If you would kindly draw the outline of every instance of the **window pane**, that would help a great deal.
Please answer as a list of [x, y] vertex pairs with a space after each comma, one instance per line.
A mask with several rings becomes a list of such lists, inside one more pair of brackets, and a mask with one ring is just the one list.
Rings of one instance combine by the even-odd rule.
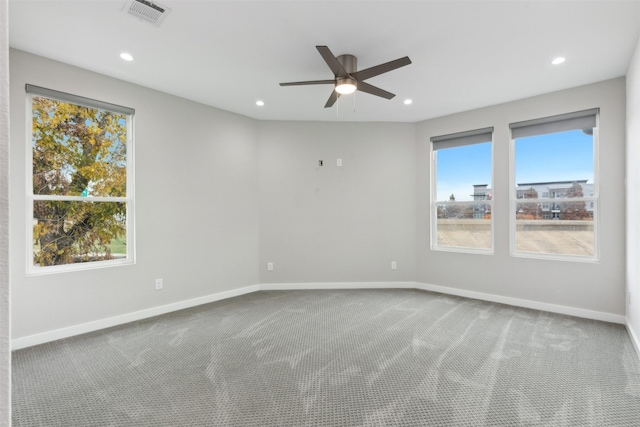
[[516, 139], [515, 154], [515, 165], [516, 183], [561, 182], [586, 181], [593, 183], [594, 176], [593, 133], [591, 129], [586, 131], [578, 130], [529, 137]]
[[432, 209], [435, 217], [432, 246], [438, 248], [480, 249], [484, 250], [492, 249], [492, 224], [491, 220], [492, 194], [491, 184], [492, 166], [491, 142], [487, 142], [439, 149], [434, 152], [435, 188], [436, 199]]
[[549, 209], [543, 209], [540, 203], [518, 203], [516, 218], [516, 250], [520, 252], [547, 254], [555, 254], [593, 256], [595, 252], [594, 247], [594, 224], [593, 219], [587, 209], [584, 202], [567, 202], [563, 203], [551, 203]]
[[437, 233], [437, 240], [436, 245], [442, 247], [452, 247], [482, 249], [491, 249], [492, 245], [491, 232], [490, 205], [484, 204], [478, 204], [450, 205], [437, 205], [437, 221], [436, 225]]
[[490, 190], [486, 188], [491, 182], [491, 142], [437, 150], [436, 155], [436, 201], [445, 201], [453, 199], [457, 201], [474, 200], [474, 186], [485, 185], [485, 193], [490, 194]]
[[[593, 129], [567, 131], [515, 139], [515, 210], [512, 214], [516, 216], [515, 241], [515, 251], [539, 254], [596, 256], [594, 219], [595, 215], [594, 182], [594, 148]], [[566, 200], [573, 198], [587, 199], [574, 202]]]
[[126, 257], [126, 202], [91, 202], [36, 200], [34, 204], [33, 221], [33, 242], [34, 264], [41, 266], [61, 265], [93, 261], [101, 261]]
[[41, 97], [33, 96], [32, 102], [33, 195], [44, 195], [126, 197], [126, 157], [127, 123], [126, 116], [99, 109], [91, 108]]

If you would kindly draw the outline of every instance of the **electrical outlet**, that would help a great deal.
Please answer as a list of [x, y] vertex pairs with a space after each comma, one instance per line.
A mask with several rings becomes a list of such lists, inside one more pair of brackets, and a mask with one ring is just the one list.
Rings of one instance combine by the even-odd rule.
[[157, 279], [156, 278], [155, 284], [155, 288], [156, 290], [160, 290], [163, 289], [163, 279], [161, 278]]
[[391, 268], [392, 270], [396, 270], [397, 268], [397, 263], [396, 261], [392, 261], [391, 264]]
[[337, 165], [337, 167], [342, 167], [343, 163], [341, 158], [338, 158], [336, 163]]
[[268, 262], [267, 265], [267, 270], [269, 271], [273, 271], [274, 267], [273, 262]]

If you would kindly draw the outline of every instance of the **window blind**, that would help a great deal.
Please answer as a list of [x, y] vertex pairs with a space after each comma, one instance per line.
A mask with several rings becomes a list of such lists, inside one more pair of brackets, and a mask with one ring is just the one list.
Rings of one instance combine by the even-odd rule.
[[101, 101], [67, 93], [45, 88], [29, 84], [26, 84], [26, 92], [33, 95], [46, 97], [87, 107], [99, 109], [126, 115], [133, 115], [136, 111], [132, 108], [126, 107]]
[[492, 140], [493, 126], [485, 128], [450, 134], [440, 136], [436, 136], [429, 139], [433, 142], [433, 149], [434, 151], [447, 148], [451, 148], [480, 143], [491, 142]]
[[512, 139], [566, 131], [592, 129], [597, 126], [597, 115], [599, 112], [599, 108], [592, 109], [548, 117], [512, 123], [509, 126], [512, 132]]

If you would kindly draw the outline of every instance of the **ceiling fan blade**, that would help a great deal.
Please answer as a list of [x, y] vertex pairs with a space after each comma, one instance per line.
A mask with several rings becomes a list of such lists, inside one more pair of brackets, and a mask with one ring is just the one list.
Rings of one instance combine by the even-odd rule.
[[350, 75], [360, 82], [369, 78], [385, 73], [410, 64], [412, 63], [409, 57], [404, 57], [399, 59], [382, 64], [359, 71], [358, 71]]
[[315, 81], [308, 81], [292, 82], [280, 83], [280, 86], [286, 86], [307, 85], [328, 84], [335, 84], [335, 80], [319, 80]]
[[324, 108], [328, 108], [332, 107], [340, 96], [340, 94], [334, 90], [333, 89], [332, 93], [327, 101]]
[[392, 99], [395, 95], [395, 94], [388, 92], [377, 87], [364, 82], [359, 81], [357, 85], [357, 90], [388, 99]]
[[346, 77], [348, 74], [342, 65], [332, 53], [327, 46], [315, 46], [333, 73], [337, 77]]

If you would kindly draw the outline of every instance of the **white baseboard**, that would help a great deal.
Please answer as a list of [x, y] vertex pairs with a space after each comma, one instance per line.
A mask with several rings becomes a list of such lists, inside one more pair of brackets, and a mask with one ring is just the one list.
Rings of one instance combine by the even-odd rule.
[[[220, 300], [262, 290], [300, 290], [323, 289], [379, 289], [383, 288], [404, 289], [418, 289], [452, 295], [499, 303], [585, 318], [621, 324], [626, 324], [625, 316], [571, 307], [502, 296], [416, 282], [327, 282], [325, 283], [279, 283], [254, 285], [187, 300], [117, 316], [32, 335], [12, 340], [11, 345], [12, 350], [16, 350], [110, 327]], [[640, 342], [627, 323], [627, 328], [640, 356]]]
[[304, 290], [327, 289], [379, 289], [388, 288], [399, 289], [416, 288], [419, 283], [413, 282], [323, 282], [318, 282], [314, 283], [283, 283], [259, 284], [260, 290]]
[[478, 292], [442, 286], [418, 283], [416, 288], [420, 289], [481, 300], [544, 311], [584, 318], [603, 321], [612, 323], [625, 324], [626, 321], [625, 316], [579, 308], [540, 302], [516, 298]]
[[635, 332], [634, 330], [628, 322], [626, 322], [626, 327], [638, 357], [640, 360], [640, 341], [638, 336]]
[[49, 342], [106, 328], [152, 317], [163, 314], [208, 303], [241, 295], [257, 291], [259, 290], [259, 284], [213, 294], [147, 309], [90, 322], [19, 338], [11, 341], [11, 349], [15, 350]]
[[261, 284], [259, 290], [300, 290], [323, 289], [350, 289], [385, 288], [405, 289], [407, 288], [418, 289], [452, 295], [505, 304], [514, 306], [534, 309], [572, 316], [621, 324], [625, 324], [626, 320], [624, 316], [608, 313], [540, 302], [472, 291], [448, 287], [415, 282], [329, 282], [327, 283], [295, 283]]

